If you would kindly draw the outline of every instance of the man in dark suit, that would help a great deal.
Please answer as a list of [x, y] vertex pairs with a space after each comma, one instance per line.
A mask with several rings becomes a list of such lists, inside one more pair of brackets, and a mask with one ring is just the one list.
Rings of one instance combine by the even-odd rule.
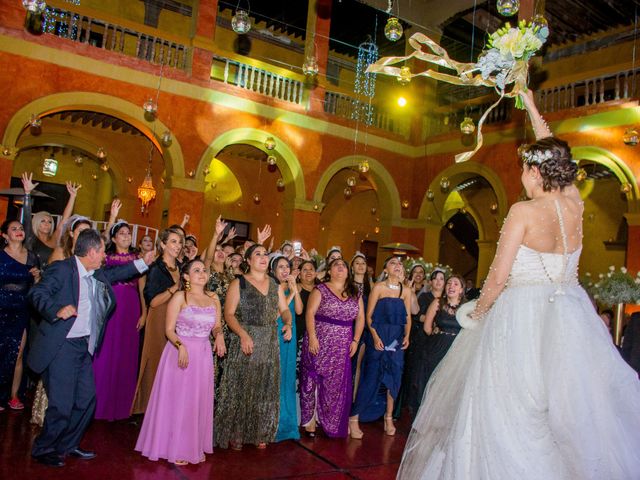
[[63, 466], [66, 454], [87, 460], [95, 457], [95, 453], [79, 448], [80, 441], [93, 416], [95, 405], [95, 388], [91, 356], [100, 346], [106, 322], [115, 307], [115, 297], [110, 283], [125, 280], [144, 272], [153, 259], [153, 251], [144, 258], [123, 266], [107, 269], [101, 268], [105, 258], [104, 241], [96, 230], [90, 229], [79, 233], [74, 252], [74, 256], [51, 264], [40, 282], [31, 289], [29, 296], [32, 303], [41, 315], [42, 320], [36, 331], [28, 358], [28, 365], [34, 371], [41, 374], [49, 402], [42, 431], [35, 440], [32, 449], [32, 456], [41, 463], [53, 466]]
[[640, 374], [640, 312], [634, 312], [631, 316], [629, 323], [625, 328], [622, 344], [621, 353], [625, 361]]

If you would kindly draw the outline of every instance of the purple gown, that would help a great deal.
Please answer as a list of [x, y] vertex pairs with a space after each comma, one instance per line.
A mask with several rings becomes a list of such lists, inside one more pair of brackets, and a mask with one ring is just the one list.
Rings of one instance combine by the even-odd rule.
[[204, 460], [204, 453], [213, 453], [213, 435], [214, 379], [212, 353], [209, 336], [218, 318], [218, 313], [215, 307], [201, 307], [187, 304], [179, 313], [176, 324], [176, 333], [187, 350], [189, 362], [187, 367], [183, 369], [178, 366], [178, 351], [172, 343], [167, 342], [162, 354], [151, 392], [143, 423], [135, 448], [151, 460], [166, 459], [171, 462], [180, 460], [192, 463], [198, 463]]
[[304, 335], [301, 357], [300, 401], [302, 425], [306, 425], [315, 417], [328, 437], [346, 437], [348, 433], [348, 424], [352, 395], [352, 385], [351, 362], [349, 355], [349, 348], [353, 338], [353, 325], [358, 313], [359, 299], [350, 297], [344, 300], [337, 297], [324, 283], [317, 287], [322, 296], [315, 318], [315, 327], [319, 345], [319, 351], [317, 355], [310, 354], [308, 334]]
[[[116, 308], [106, 324], [102, 345], [95, 355], [93, 361], [94, 374], [96, 387], [96, 405], [95, 418], [112, 421], [128, 418], [136, 387], [138, 359], [139, 333], [136, 328], [141, 312], [137, 278], [126, 282], [117, 283], [112, 286], [116, 299]], [[108, 255], [106, 259], [106, 267], [126, 264], [138, 258], [137, 254], [129, 253]]]

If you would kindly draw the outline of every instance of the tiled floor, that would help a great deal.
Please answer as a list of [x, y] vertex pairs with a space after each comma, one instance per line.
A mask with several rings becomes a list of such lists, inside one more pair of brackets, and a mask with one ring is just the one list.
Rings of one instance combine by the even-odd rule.
[[382, 421], [361, 425], [365, 435], [364, 440], [332, 439], [319, 435], [314, 438], [304, 438], [298, 442], [290, 441], [269, 445], [266, 451], [247, 446], [240, 452], [218, 449], [203, 464], [177, 467], [164, 461], [153, 462], [146, 459], [133, 450], [139, 427], [128, 421], [110, 423], [95, 420], [84, 438], [82, 447], [96, 451], [99, 456], [88, 462], [68, 457], [66, 466], [62, 468], [44, 467], [30, 458], [31, 443], [38, 429], [28, 423], [29, 412], [0, 411], [0, 479], [103, 480], [147, 480], [236, 479], [249, 480], [272, 479], [306, 479], [317, 480], [352, 479], [394, 479], [398, 468], [409, 427], [407, 420], [399, 422], [396, 437], [384, 436]]

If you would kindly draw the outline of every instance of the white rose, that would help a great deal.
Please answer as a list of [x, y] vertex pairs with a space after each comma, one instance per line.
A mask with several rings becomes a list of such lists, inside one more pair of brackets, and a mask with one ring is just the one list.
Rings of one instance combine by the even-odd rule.
[[620, 268], [621, 272], [624, 274], [628, 273], [627, 272], [627, 268], [623, 266], [623, 267]]
[[609, 270], [613, 272], [614, 270], [615, 272], [615, 266], [611, 265], [613, 266], [609, 266]]

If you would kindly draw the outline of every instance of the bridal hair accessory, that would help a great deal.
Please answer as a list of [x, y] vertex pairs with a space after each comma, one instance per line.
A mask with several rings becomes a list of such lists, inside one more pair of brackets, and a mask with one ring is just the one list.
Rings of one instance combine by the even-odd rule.
[[480, 320], [471, 318], [471, 315], [475, 308], [478, 300], [472, 300], [461, 305], [457, 310], [456, 315], [456, 319], [462, 328], [470, 330], [474, 330], [479, 328], [480, 324]]
[[123, 219], [118, 219], [110, 229], [109, 232], [110, 238], [113, 238], [115, 234], [117, 228], [118, 228], [123, 225], [128, 225], [128, 222]]
[[79, 222], [86, 221], [91, 223], [91, 221], [88, 217], [77, 215], [72, 221], [71, 219], [70, 227], [70, 231], [72, 231], [76, 228], [75, 227]]
[[[410, 74], [409, 78], [423, 76], [456, 85], [494, 88], [501, 97], [484, 112], [478, 123], [475, 149], [455, 156], [455, 162], [462, 162], [470, 159], [483, 145], [482, 126], [490, 113], [500, 102], [505, 97], [515, 98], [517, 108], [524, 108], [519, 93], [527, 90], [529, 71], [528, 61], [544, 44], [549, 34], [548, 28], [544, 27], [538, 22], [527, 22], [523, 19], [514, 28], [508, 23], [489, 36], [486, 49], [479, 55], [477, 63], [463, 63], [451, 59], [444, 48], [422, 33], [415, 33], [409, 40], [409, 45], [415, 50], [407, 56], [382, 58], [368, 67], [367, 73], [376, 73], [389, 75], [401, 78], [408, 76], [401, 70], [411, 59], [415, 58], [436, 66], [420, 72]], [[440, 66], [454, 71], [454, 74], [443, 73]], [[428, 48], [432, 53], [423, 51], [423, 46]]]
[[358, 251], [356, 251], [352, 258], [350, 263], [353, 263], [354, 260], [359, 257], [365, 260], [366, 262], [366, 257], [362, 252]]
[[332, 246], [327, 252], [327, 253], [326, 257], [329, 257], [332, 252], [336, 251], [340, 253], [342, 253], [341, 247], [339, 246]]
[[279, 253], [275, 253], [271, 258], [269, 264], [269, 271], [273, 271], [273, 270], [277, 263], [280, 258], [286, 258], [283, 254]]
[[544, 162], [553, 158], [553, 154], [550, 150], [546, 150], [542, 151], [542, 150], [531, 149], [525, 151], [521, 154], [522, 158], [529, 164], [535, 164], [539, 165]]

